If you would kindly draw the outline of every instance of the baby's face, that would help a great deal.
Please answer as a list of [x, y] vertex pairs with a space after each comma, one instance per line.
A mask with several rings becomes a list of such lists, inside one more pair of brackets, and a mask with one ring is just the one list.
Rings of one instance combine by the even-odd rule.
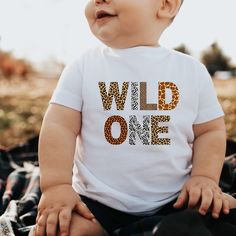
[[116, 48], [125, 48], [140, 45], [148, 45], [155, 44], [156, 40], [157, 28], [157, 23], [156, 10], [160, 4], [160, 0], [90, 0], [87, 5], [85, 10], [85, 14], [89, 24], [91, 30], [96, 37], [108, 46]]

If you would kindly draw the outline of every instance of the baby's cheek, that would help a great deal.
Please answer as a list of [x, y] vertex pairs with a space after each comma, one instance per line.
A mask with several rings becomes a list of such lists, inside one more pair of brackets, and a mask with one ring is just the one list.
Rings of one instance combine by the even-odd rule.
[[93, 1], [89, 1], [85, 8], [85, 11], [84, 12], [86, 17], [88, 21], [91, 21], [94, 17], [95, 9], [95, 5], [94, 7]]

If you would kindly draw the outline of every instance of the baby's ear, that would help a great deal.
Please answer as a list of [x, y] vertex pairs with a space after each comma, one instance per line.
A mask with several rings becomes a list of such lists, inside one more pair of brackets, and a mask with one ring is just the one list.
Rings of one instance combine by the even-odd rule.
[[160, 18], [173, 19], [176, 15], [178, 12], [182, 2], [182, 0], [161, 0], [161, 3], [157, 13], [158, 18]]

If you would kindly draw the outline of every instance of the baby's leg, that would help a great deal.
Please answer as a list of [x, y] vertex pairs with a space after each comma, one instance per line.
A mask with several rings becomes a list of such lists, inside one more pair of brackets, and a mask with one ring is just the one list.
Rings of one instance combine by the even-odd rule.
[[70, 236], [85, 236], [83, 235], [90, 236], [107, 236], [107, 234], [98, 221], [94, 222], [95, 221], [88, 220], [84, 218], [78, 214], [77, 213], [73, 213], [72, 216], [72, 218], [70, 226]]
[[[70, 232], [69, 236], [96, 236], [109, 236], [99, 223], [98, 221], [94, 222], [90, 220], [88, 220], [76, 213], [72, 213], [72, 218], [70, 226]], [[33, 229], [33, 227], [28, 236], [35, 236]], [[58, 236], [61, 234], [58, 232], [57, 236], [58, 234]]]

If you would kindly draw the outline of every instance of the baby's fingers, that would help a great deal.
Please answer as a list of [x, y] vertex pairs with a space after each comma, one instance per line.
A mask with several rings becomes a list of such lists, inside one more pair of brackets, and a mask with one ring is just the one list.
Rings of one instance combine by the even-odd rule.
[[177, 200], [173, 206], [175, 207], [173, 208], [179, 208], [181, 207], [187, 202], [188, 198], [188, 194], [186, 188], [184, 188], [179, 195]]
[[214, 218], [218, 218], [223, 206], [223, 202], [222, 195], [223, 194], [217, 193], [214, 194], [213, 202], [212, 217]]
[[76, 206], [76, 210], [78, 214], [79, 214], [85, 218], [89, 219], [90, 220], [94, 218], [94, 216], [91, 212], [86, 205], [86, 204], [81, 201], [79, 201]]
[[57, 235], [58, 218], [58, 212], [53, 212], [48, 215], [46, 229], [47, 235]]
[[70, 208], [64, 208], [60, 211], [59, 216], [59, 225], [60, 235], [63, 236], [68, 236], [69, 234], [69, 229], [71, 218], [71, 214], [72, 212]]
[[223, 208], [222, 206], [223, 210], [224, 215], [225, 214], [229, 214], [230, 208], [230, 204], [228, 199], [224, 198], [223, 201]]
[[43, 214], [39, 216], [36, 223], [35, 234], [37, 236], [42, 236], [46, 235], [46, 227], [47, 215], [45, 214]]
[[213, 194], [211, 190], [209, 189], [202, 189], [202, 197], [201, 204], [199, 209], [199, 213], [203, 215], [205, 215], [208, 210], [210, 207], [213, 201]]
[[201, 198], [201, 189], [198, 187], [193, 187], [191, 190], [190, 188], [189, 195], [188, 207], [191, 208], [195, 207], [199, 202]]

